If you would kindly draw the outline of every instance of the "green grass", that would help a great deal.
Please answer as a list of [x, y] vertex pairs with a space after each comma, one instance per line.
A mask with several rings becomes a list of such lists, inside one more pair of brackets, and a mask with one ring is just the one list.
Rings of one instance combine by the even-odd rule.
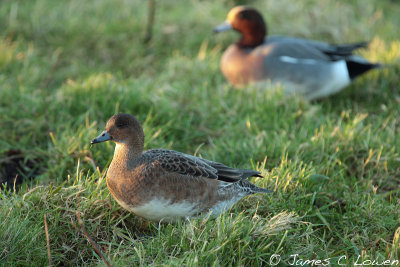
[[[224, 19], [235, 1], [158, 1], [153, 40], [147, 45], [143, 44], [147, 7], [143, 1], [106, 1], [2, 0], [0, 6], [0, 164], [3, 170], [12, 159], [6, 154], [17, 149], [23, 158], [20, 162], [28, 170], [20, 171], [20, 176], [36, 176], [33, 180], [26, 179], [14, 189], [10, 180], [0, 193], [0, 265], [48, 265], [44, 220], [46, 214], [49, 229], [51, 260], [54, 265], [103, 265], [102, 261], [81, 231], [75, 214], [78, 210], [89, 233], [114, 265], [232, 265], [255, 266], [268, 263], [273, 254], [281, 255], [282, 262], [291, 263], [295, 253], [303, 260], [328, 259], [334, 265], [342, 255], [350, 266], [360, 254], [362, 260], [400, 260], [399, 232], [400, 222], [400, 44], [398, 33], [400, 4], [391, 0], [321, 1], [251, 1], [252, 5], [263, 11], [271, 33], [293, 35], [339, 43], [372, 40], [369, 49], [360, 52], [365, 58], [392, 66], [366, 74], [340, 93], [324, 100], [308, 103], [302, 99], [248, 88], [237, 90], [228, 85], [219, 71], [219, 60], [224, 49], [238, 37], [234, 32], [214, 37], [211, 29]], [[90, 140], [102, 131], [108, 118], [116, 112], [135, 114], [143, 123], [146, 136], [145, 148], [169, 148], [242, 168], [257, 168], [266, 178], [251, 180], [258, 185], [276, 190], [272, 196], [256, 195], [245, 198], [225, 214], [215, 219], [198, 219], [167, 226], [151, 223], [126, 212], [112, 199], [105, 184], [105, 174], [113, 153], [113, 143], [108, 143], [90, 147]]]

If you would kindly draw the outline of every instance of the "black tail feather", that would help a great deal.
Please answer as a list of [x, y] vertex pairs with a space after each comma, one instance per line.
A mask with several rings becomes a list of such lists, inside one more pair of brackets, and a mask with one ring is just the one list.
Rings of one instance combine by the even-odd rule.
[[370, 70], [373, 69], [382, 67], [382, 65], [378, 63], [360, 62], [359, 62], [352, 60], [346, 60], [346, 62], [350, 78], [353, 79]]
[[334, 61], [339, 60], [349, 57], [353, 55], [354, 50], [361, 48], [364, 48], [368, 46], [369, 42], [359, 42], [357, 43], [349, 44], [333, 45], [329, 46], [329, 48], [321, 50], [326, 54]]
[[336, 52], [339, 54], [348, 55], [352, 54], [353, 51], [360, 48], [364, 48], [368, 46], [369, 42], [364, 42], [366, 41], [362, 42], [350, 44], [335, 45], [336, 49]]
[[259, 187], [253, 184], [246, 180], [240, 180], [238, 183], [242, 189], [244, 189], [248, 194], [261, 193], [272, 193], [275, 191]]
[[260, 172], [252, 170], [244, 169], [239, 170], [242, 172], [242, 178], [238, 183], [242, 189], [244, 189], [248, 194], [261, 193], [272, 193], [275, 191], [267, 189], [259, 187], [246, 180], [246, 178], [251, 177], [259, 177], [263, 178], [263, 177]]
[[241, 179], [245, 179], [249, 177], [258, 177], [262, 178], [263, 177], [260, 172], [252, 170], [242, 169], [240, 170], [242, 174]]

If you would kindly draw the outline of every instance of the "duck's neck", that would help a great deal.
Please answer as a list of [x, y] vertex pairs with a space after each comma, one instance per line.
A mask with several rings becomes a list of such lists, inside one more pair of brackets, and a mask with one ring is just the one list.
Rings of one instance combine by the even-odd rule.
[[119, 165], [119, 168], [126, 168], [130, 169], [132, 166], [136, 159], [140, 157], [143, 151], [143, 143], [136, 143], [132, 144], [132, 143], [128, 144], [122, 143], [117, 143], [115, 148], [112, 165], [116, 164]]
[[238, 46], [244, 48], [253, 48], [258, 46], [264, 43], [264, 40], [267, 33], [266, 27], [267, 26], [259, 24], [261, 25], [254, 26], [250, 29], [246, 29], [241, 31], [242, 36], [237, 43]]

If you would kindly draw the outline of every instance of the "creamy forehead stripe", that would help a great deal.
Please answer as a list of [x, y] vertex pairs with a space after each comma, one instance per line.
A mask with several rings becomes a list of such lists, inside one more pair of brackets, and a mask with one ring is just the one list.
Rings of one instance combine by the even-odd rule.
[[238, 6], [234, 8], [228, 13], [227, 17], [227, 21], [232, 22], [238, 13], [242, 11], [247, 8], [244, 6]]

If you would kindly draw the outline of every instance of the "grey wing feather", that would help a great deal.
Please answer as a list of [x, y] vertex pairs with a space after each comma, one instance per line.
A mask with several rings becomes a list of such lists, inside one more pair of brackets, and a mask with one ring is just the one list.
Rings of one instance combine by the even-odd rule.
[[151, 154], [151, 158], [153, 162], [158, 162], [162, 168], [166, 171], [171, 172], [175, 172], [180, 174], [187, 175], [195, 177], [202, 177], [214, 179], [218, 179], [217, 173], [216, 169], [203, 162], [198, 158], [187, 155], [186, 154], [170, 150], [154, 149], [156, 150], [150, 150], [145, 153], [147, 155]]
[[249, 170], [244, 170], [232, 168], [220, 163], [215, 162], [203, 159], [182, 153], [176, 151], [159, 149], [150, 150], [145, 153], [152, 158], [153, 161], [157, 161], [164, 170], [170, 172], [174, 172], [185, 175], [215, 179], [227, 182], [236, 182], [251, 176], [260, 176], [260, 172]]
[[[269, 40], [268, 38], [266, 44], [258, 48], [257, 53], [262, 53], [264, 56], [264, 79], [270, 79], [273, 83], [278, 82], [283, 85], [288, 92], [295, 92], [306, 96], [313, 93], [332, 81], [332, 59], [314, 45], [307, 45], [307, 42], [288, 37], [289, 38], [277, 39], [286, 41]], [[325, 45], [322, 42], [321, 46]]]
[[[270, 79], [273, 83], [278, 82], [285, 86], [287, 89], [292, 87], [292, 83], [296, 85], [296, 92], [305, 95], [319, 88], [330, 81], [331, 77], [330, 75], [332, 66], [328, 56], [327, 56], [318, 50], [311, 47], [305, 47], [303, 50], [301, 46], [295, 46], [287, 44], [283, 45], [268, 47], [271, 45], [265, 45], [262, 49], [270, 52], [264, 58], [264, 75], [265, 79]], [[314, 60], [313, 64], [310, 64], [299, 62], [296, 65], [289, 62], [285, 62], [282, 58], [284, 56], [296, 59], [301, 59]]]
[[306, 47], [312, 48], [318, 50], [327, 56], [328, 56], [329, 60], [334, 61], [345, 59], [353, 55], [354, 50], [367, 47], [369, 43], [364, 41], [356, 43], [348, 44], [343, 44], [337, 45], [324, 42], [306, 39], [300, 38], [291, 37], [283, 36], [271, 36], [266, 39], [265, 43], [279, 43], [280, 45], [285, 44], [290, 44], [294, 46], [300, 46], [302, 50]]
[[299, 41], [295, 38], [288, 38], [290, 37], [276, 40], [274, 39], [270, 40], [269, 37], [265, 42], [263, 47], [259, 47], [267, 53], [269, 57], [276, 57], [287, 56], [292, 57], [298, 59], [309, 59], [325, 61], [331, 61], [330, 57], [322, 51], [316, 47], [308, 44], [309, 43]]

